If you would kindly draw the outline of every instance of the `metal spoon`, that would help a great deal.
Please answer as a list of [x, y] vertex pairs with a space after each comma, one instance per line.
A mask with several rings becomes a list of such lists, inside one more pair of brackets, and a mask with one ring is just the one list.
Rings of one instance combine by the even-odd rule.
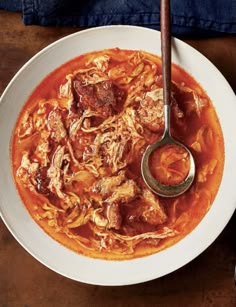
[[[170, 22], [170, 0], [161, 0], [161, 43], [162, 63], [163, 85], [164, 113], [164, 132], [161, 140], [147, 147], [142, 158], [141, 167], [141, 171], [143, 179], [149, 188], [155, 193], [161, 196], [168, 197], [172, 197], [180, 195], [187, 191], [191, 185], [194, 179], [195, 175], [195, 163], [192, 155], [189, 149], [184, 145], [176, 140], [171, 136], [170, 129], [170, 112], [171, 90], [171, 45]], [[149, 160], [151, 153], [166, 144], [174, 144], [178, 146], [183, 148], [188, 153], [189, 157], [189, 172], [183, 181], [175, 185], [166, 185], [161, 183], [154, 178], [151, 173], [149, 166]]]

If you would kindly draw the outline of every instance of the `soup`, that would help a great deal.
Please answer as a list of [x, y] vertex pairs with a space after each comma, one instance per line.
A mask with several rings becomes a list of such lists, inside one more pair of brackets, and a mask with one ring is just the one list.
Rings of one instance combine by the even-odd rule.
[[[119, 260], [136, 258], [158, 252], [176, 243], [192, 231], [208, 211], [216, 195], [222, 177], [224, 162], [224, 147], [222, 133], [218, 118], [211, 101], [199, 84], [188, 74], [178, 66], [172, 64], [171, 123], [171, 132], [174, 137], [189, 147], [194, 157], [196, 165], [196, 177], [190, 189], [182, 195], [174, 198], [162, 198], [152, 193], [143, 182], [140, 169], [141, 159], [146, 147], [161, 138], [164, 125], [161, 62], [160, 58], [144, 51], [122, 50], [116, 48], [84, 54], [59, 67], [44, 79], [33, 92], [25, 104], [18, 118], [13, 134], [11, 147], [13, 172], [17, 189], [24, 204], [34, 220], [53, 238], [65, 246], [79, 253], [90, 257]], [[170, 147], [149, 159], [152, 173], [166, 184], [173, 184], [184, 178], [188, 161], [187, 153]]]

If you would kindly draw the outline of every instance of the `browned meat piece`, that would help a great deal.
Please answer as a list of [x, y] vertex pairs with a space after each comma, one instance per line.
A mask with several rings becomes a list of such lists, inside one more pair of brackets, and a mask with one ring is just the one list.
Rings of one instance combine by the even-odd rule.
[[132, 225], [134, 222], [134, 224], [138, 223], [137, 225], [141, 222], [143, 225], [143, 221], [144, 222], [148, 224], [144, 227], [155, 226], [162, 224], [167, 220], [167, 217], [157, 197], [150, 191], [146, 189], [145, 189], [142, 196], [136, 201], [132, 203], [132, 206], [128, 206], [126, 209], [127, 210], [126, 217], [127, 222]]
[[102, 81], [98, 83], [94, 84], [87, 84], [89, 85], [84, 84], [82, 79], [80, 75], [76, 75], [72, 83], [73, 89], [73, 95], [78, 107], [83, 110], [90, 108], [91, 110], [95, 110], [102, 118], [106, 118], [111, 115], [115, 112], [119, 111], [120, 106], [122, 105], [125, 99], [126, 94], [124, 89], [121, 89], [117, 86], [110, 80]]
[[106, 213], [108, 221], [108, 223], [107, 228], [111, 228], [118, 229], [120, 228], [122, 222], [122, 218], [120, 212], [119, 205], [117, 204], [109, 204], [107, 207]]
[[163, 223], [166, 221], [167, 217], [165, 213], [163, 208], [159, 202], [158, 198], [150, 191], [148, 190], [144, 190], [143, 194], [143, 198], [145, 202], [145, 205], [142, 211], [142, 219], [146, 222], [152, 225], [158, 225]]
[[120, 171], [117, 176], [115, 176], [105, 177], [99, 180], [92, 188], [93, 192], [97, 192], [101, 194], [103, 196], [105, 196], [113, 193], [116, 188], [125, 180], [125, 173], [124, 171]]
[[138, 196], [139, 190], [138, 186], [136, 184], [133, 180], [128, 180], [125, 182], [116, 188], [116, 189], [110, 197], [106, 199], [106, 202], [110, 204], [114, 203], [125, 202], [129, 202]]
[[183, 83], [179, 84], [174, 82], [172, 82], [172, 89], [181, 108], [184, 112], [184, 114], [188, 115], [194, 112], [199, 116], [201, 115], [202, 109], [208, 106], [208, 100], [200, 95], [194, 90], [190, 88], [186, 85]]

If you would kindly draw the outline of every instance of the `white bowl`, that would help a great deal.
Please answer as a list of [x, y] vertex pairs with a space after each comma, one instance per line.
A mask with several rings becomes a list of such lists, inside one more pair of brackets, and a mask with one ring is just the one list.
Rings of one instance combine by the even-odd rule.
[[155, 54], [160, 55], [160, 32], [144, 28], [131, 26], [108, 26], [82, 31], [68, 36], [50, 45], [41, 51], [22, 67], [12, 80], [1, 97], [0, 115], [0, 210], [2, 218], [10, 231], [21, 245], [32, 255], [42, 263], [51, 269], [69, 278], [87, 283], [101, 285], [123, 285], [139, 283], [163, 276], [183, 266], [201, 253], [216, 239], [228, 222], [236, 207], [236, 142], [234, 134], [235, 127], [236, 99], [234, 94], [228, 83], [217, 69], [200, 53], [178, 39], [172, 39], [172, 61], [182, 67], [196, 79], [206, 91], [213, 103], [220, 120], [225, 142], [225, 164], [222, 182], [216, 198], [210, 210], [196, 228], [182, 240], [173, 246], [156, 254], [138, 259], [123, 261], [110, 261], [94, 259], [79, 255], [56, 242], [43, 231], [31, 217], [25, 208], [16, 190], [12, 174], [9, 149], [12, 132], [19, 112], [32, 91], [48, 73], [74, 57], [87, 52], [116, 47], [128, 49], [141, 49]]

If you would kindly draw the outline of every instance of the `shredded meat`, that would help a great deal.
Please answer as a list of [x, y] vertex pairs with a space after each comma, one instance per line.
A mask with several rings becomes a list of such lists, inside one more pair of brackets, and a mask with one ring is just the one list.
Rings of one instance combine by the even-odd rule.
[[33, 179], [34, 178], [39, 166], [40, 165], [36, 162], [31, 162], [29, 158], [29, 153], [27, 152], [23, 152], [21, 163], [18, 169], [16, 174], [18, 178], [22, 181], [23, 185], [32, 191], [36, 190], [35, 189], [35, 183]]
[[98, 192], [103, 196], [105, 196], [112, 193], [125, 179], [125, 173], [124, 171], [120, 171], [117, 176], [115, 176], [105, 177], [96, 182], [94, 186], [92, 187], [92, 191], [97, 192]]
[[110, 197], [105, 200], [107, 201], [105, 202], [110, 203], [129, 202], [138, 196], [139, 190], [139, 189], [136, 183], [132, 180], [129, 180], [124, 183], [116, 188], [116, 189]]
[[91, 216], [92, 221], [98, 226], [101, 227], [105, 227], [108, 225], [108, 221], [107, 218], [102, 215], [100, 211], [102, 210], [100, 209], [98, 209], [94, 211], [93, 212]]
[[57, 142], [59, 142], [66, 137], [67, 133], [64, 126], [61, 115], [58, 111], [53, 110], [49, 113], [48, 118], [48, 128], [51, 133], [52, 138]]
[[122, 221], [122, 219], [119, 206], [118, 204], [109, 204], [107, 207], [106, 213], [108, 221], [108, 226], [106, 227], [110, 228], [119, 229], [121, 225]]
[[64, 199], [65, 195], [64, 194], [61, 190], [62, 186], [61, 173], [61, 167], [63, 162], [65, 147], [58, 146], [58, 147], [54, 153], [53, 155], [51, 164], [47, 171], [47, 176], [50, 180], [48, 186], [49, 190], [54, 193], [56, 193], [58, 197]]
[[152, 225], [158, 225], [163, 223], [167, 220], [167, 216], [164, 211], [164, 210], [159, 201], [157, 197], [150, 191], [146, 189], [143, 193], [143, 198], [146, 204], [143, 209], [142, 217], [144, 221]]
[[115, 113], [119, 107], [119, 105], [123, 104], [126, 95], [125, 90], [120, 88], [111, 81], [109, 80], [103, 81], [93, 84], [88, 85], [84, 84], [83, 80], [79, 74], [76, 74], [72, 83], [73, 85], [73, 90], [74, 98], [77, 103], [77, 105], [80, 109], [84, 110], [88, 109], [95, 110], [102, 118], [106, 118], [111, 115]]
[[157, 132], [163, 129], [164, 125], [163, 108], [163, 89], [159, 88], [145, 94], [144, 99], [140, 102], [140, 106], [138, 110], [138, 112], [139, 118], [142, 124], [150, 130], [156, 132]]
[[217, 161], [216, 159], [213, 159], [211, 160], [206, 164], [202, 166], [199, 170], [197, 177], [197, 181], [200, 182], [204, 182], [206, 181], [208, 176], [212, 175], [216, 167], [218, 162]]
[[18, 134], [19, 138], [23, 138], [28, 136], [32, 134], [34, 128], [33, 125], [33, 121], [31, 115], [30, 117], [28, 113], [26, 113], [23, 117], [20, 127], [18, 129]]

